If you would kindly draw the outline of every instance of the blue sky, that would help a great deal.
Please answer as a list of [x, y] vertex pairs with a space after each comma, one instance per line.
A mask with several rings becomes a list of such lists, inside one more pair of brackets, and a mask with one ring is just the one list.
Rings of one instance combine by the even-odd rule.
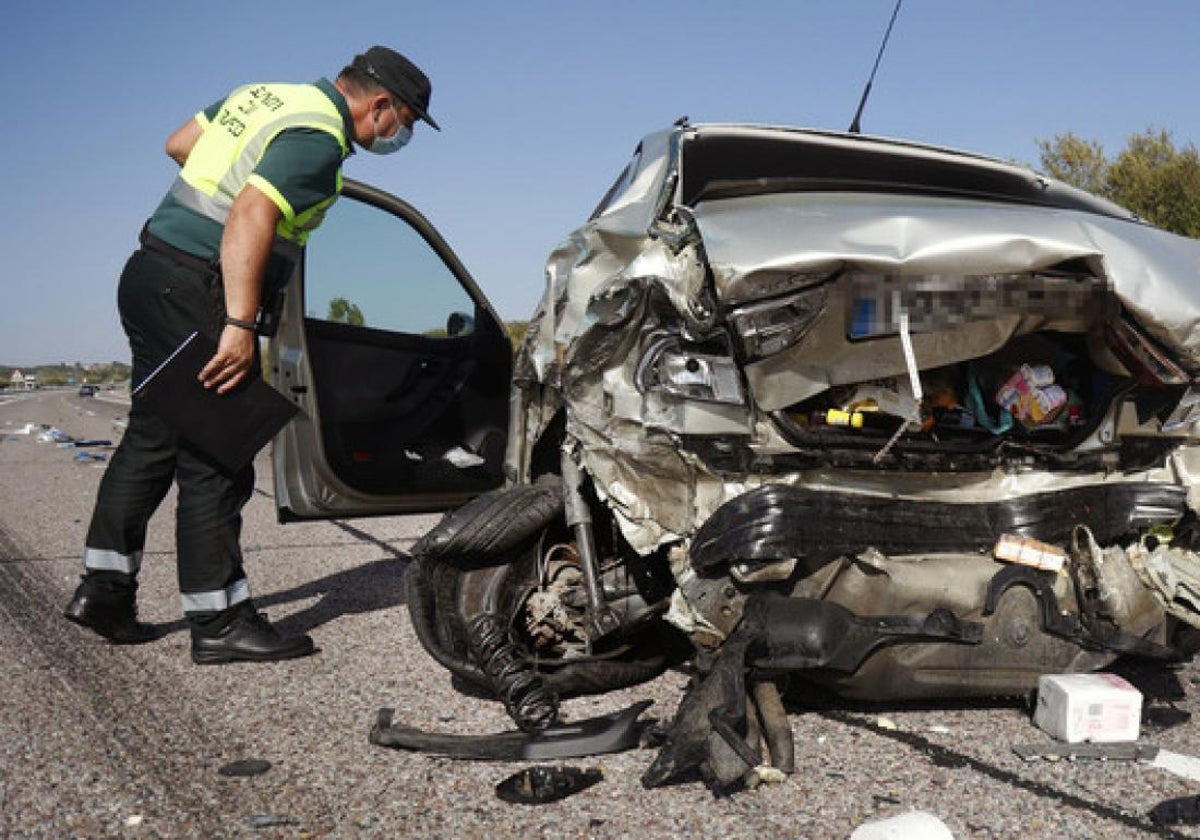
[[[692, 0], [685, 2], [416, 2], [288, 3], [60, 0], [11, 6], [0, 34], [0, 76], [6, 113], [0, 161], [8, 197], [0, 243], [0, 365], [123, 360], [128, 356], [115, 308], [115, 281], [139, 230], [175, 173], [161, 149], [167, 134], [192, 113], [245, 81], [307, 81], [337, 72], [353, 54], [376, 42], [391, 45], [420, 63], [434, 82], [432, 110], [443, 132], [419, 128], [411, 146], [386, 160], [359, 153], [346, 164], [346, 174], [396, 193], [419, 207], [445, 235], [505, 319], [527, 318], [543, 288], [543, 259], [563, 235], [583, 221], [642, 136], [687, 115], [693, 120], [775, 123], [841, 130], [849, 125], [895, 0]], [[1170, 130], [1178, 146], [1200, 143], [1199, 2], [1184, 0], [905, 0], [863, 119], [863, 132], [926, 141], [1035, 164], [1038, 141], [1071, 131], [1117, 152], [1131, 134], [1153, 127]]]

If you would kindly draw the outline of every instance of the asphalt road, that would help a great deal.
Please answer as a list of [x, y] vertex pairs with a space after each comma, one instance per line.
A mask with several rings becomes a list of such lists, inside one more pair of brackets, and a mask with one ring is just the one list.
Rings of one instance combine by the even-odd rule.
[[[878, 707], [793, 696], [789, 704], [799, 770], [788, 782], [718, 799], [697, 780], [647, 792], [638, 782], [653, 755], [643, 750], [570, 762], [604, 770], [603, 782], [561, 802], [539, 806], [509, 805], [496, 798], [495, 785], [525, 765], [463, 762], [372, 747], [366, 735], [378, 707], [396, 706], [398, 717], [425, 728], [464, 733], [498, 732], [511, 726], [499, 705], [461, 691], [419, 646], [408, 620], [400, 581], [412, 543], [437, 520], [428, 516], [280, 526], [275, 521], [267, 461], [259, 456], [257, 492], [247, 509], [244, 544], [255, 601], [286, 631], [312, 633], [320, 654], [289, 663], [192, 666], [174, 578], [171, 497], [151, 524], [140, 592], [141, 616], [170, 630], [164, 638], [143, 647], [111, 647], [59, 617], [79, 575], [81, 544], [103, 464], [19, 430], [47, 423], [74, 437], [119, 439], [120, 400], [46, 391], [0, 398], [0, 706], [0, 836], [13, 838], [130, 837], [846, 838], [861, 824], [920, 810], [940, 817], [956, 838], [1200, 837], [1199, 826], [1157, 827], [1147, 814], [1162, 801], [1197, 794], [1200, 784], [1144, 763], [1022, 760], [1011, 751], [1014, 743], [1047, 742], [1019, 701]], [[1200, 671], [1193, 664], [1178, 670], [1145, 669], [1129, 672], [1148, 693], [1142, 742], [1200, 757], [1196, 711]], [[563, 705], [571, 720], [617, 710], [641, 698], [657, 701], [650, 713], [666, 719], [675, 711], [687, 676], [672, 672], [646, 686]], [[266, 759], [272, 768], [248, 779], [220, 775], [219, 767], [241, 759]]]

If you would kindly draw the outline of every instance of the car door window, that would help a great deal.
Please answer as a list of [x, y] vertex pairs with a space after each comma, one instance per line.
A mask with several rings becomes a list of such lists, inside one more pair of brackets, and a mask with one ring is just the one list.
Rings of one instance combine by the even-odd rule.
[[308, 319], [435, 338], [461, 336], [472, 331], [475, 303], [436, 251], [415, 229], [389, 212], [352, 199], [342, 199], [306, 248], [305, 285], [305, 314]]

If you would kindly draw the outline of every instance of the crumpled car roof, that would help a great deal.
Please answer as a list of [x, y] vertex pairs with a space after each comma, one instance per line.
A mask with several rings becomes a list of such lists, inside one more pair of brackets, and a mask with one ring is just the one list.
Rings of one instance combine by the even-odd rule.
[[[570, 235], [550, 257], [547, 270], [555, 313], [555, 343], [570, 346], [602, 317], [588, 309], [634, 277], [653, 277], [675, 302], [695, 298], [698, 278], [661, 249], [648, 230], [667, 207], [683, 207], [695, 218], [721, 303], [736, 304], [762, 295], [756, 281], [768, 274], [828, 274], [847, 269], [892, 275], [1030, 272], [1081, 259], [1108, 282], [1127, 311], [1194, 370], [1200, 370], [1200, 241], [1171, 234], [1140, 222], [1123, 208], [1019, 166], [958, 151], [857, 135], [747, 125], [700, 125], [662, 131], [643, 138], [627, 187], [596, 217]], [[775, 160], [747, 170], [743, 162], [775, 155]], [[720, 153], [738, 156], [726, 172]], [[704, 170], [699, 179], [688, 174], [692, 163]], [[541, 362], [550, 360], [549, 346], [542, 347]]]

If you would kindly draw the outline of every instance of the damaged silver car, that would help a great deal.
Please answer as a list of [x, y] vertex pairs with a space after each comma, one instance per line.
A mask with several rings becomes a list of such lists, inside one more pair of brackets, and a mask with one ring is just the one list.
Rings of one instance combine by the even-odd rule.
[[[1200, 243], [1156, 229], [1115, 205], [1015, 165], [951, 150], [856, 135], [770, 127], [682, 124], [645, 138], [595, 213], [549, 256], [546, 292], [515, 359], [507, 417], [501, 415], [494, 379], [508, 376], [495, 316], [459, 264], [440, 251], [468, 301], [443, 332], [359, 335], [360, 347], [390, 347], [392, 367], [370, 366], [371, 394], [348, 374], [371, 355], [332, 349], [331, 338], [350, 327], [292, 311], [293, 348], [280, 370], [303, 390], [306, 412], [276, 447], [279, 500], [289, 518], [436, 508], [468, 499], [417, 545], [408, 578], [408, 603], [421, 643], [448, 670], [501, 699], [520, 728], [537, 733], [556, 723], [558, 698], [637, 684], [684, 660], [698, 673], [644, 782], [656, 786], [694, 768], [727, 785], [764, 761], [789, 772], [792, 748], [780, 689], [811, 682], [850, 698], [883, 699], [1024, 695], [1042, 674], [1096, 670], [1125, 655], [1174, 662], [1200, 649], [1200, 430]], [[324, 357], [334, 382], [323, 383], [306, 362]], [[437, 407], [420, 409], [414, 387]]]

